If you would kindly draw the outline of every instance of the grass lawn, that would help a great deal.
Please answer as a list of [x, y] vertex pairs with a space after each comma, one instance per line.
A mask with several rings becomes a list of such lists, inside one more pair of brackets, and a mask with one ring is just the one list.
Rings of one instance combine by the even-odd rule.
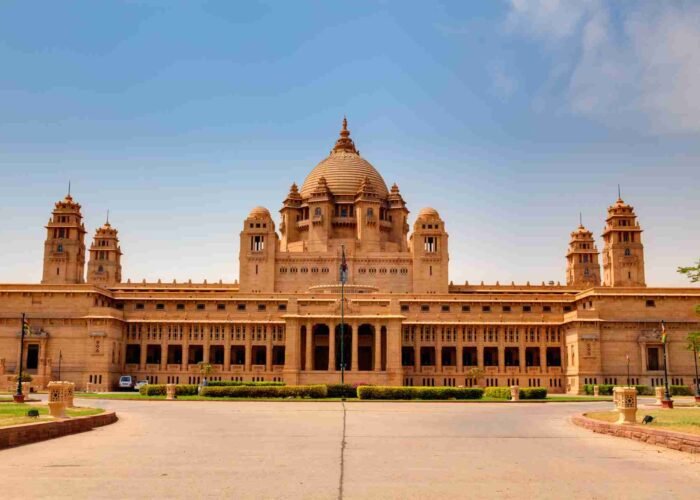
[[[652, 428], [690, 433], [700, 435], [700, 408], [696, 409], [648, 410], [637, 410], [637, 423], [641, 423], [641, 421], [646, 414], [654, 417], [653, 422], [647, 425]], [[590, 418], [608, 422], [615, 422], [619, 414], [615, 411], [609, 411], [607, 412], [589, 412], [584, 415]]]
[[[187, 401], [284, 401], [307, 402], [339, 402], [342, 398], [324, 398], [320, 399], [306, 398], [239, 398], [217, 397], [185, 396], [178, 396], [177, 399]], [[123, 393], [76, 393], [75, 398], [98, 399], [125, 400], [165, 400], [165, 396], [145, 396], [135, 392], [125, 392]], [[567, 402], [608, 402], [612, 401], [612, 397], [602, 397], [596, 398], [588, 396], [575, 396], [557, 395], [555, 396], [548, 396], [546, 400], [521, 400], [522, 403]], [[501, 399], [489, 398], [486, 397], [478, 400], [360, 400], [356, 398], [347, 398], [346, 401], [353, 402], [372, 402], [381, 401], [404, 402], [425, 402], [464, 403], [509, 403], [509, 401]]]
[[[48, 406], [44, 405], [21, 404], [9, 403], [4, 403], [0, 405], [0, 427], [14, 425], [29, 423], [33, 423], [39, 421], [49, 421], [54, 419], [49, 416]], [[86, 416], [98, 414], [105, 411], [97, 408], [73, 408], [71, 409], [66, 409], [66, 414], [70, 417]], [[26, 416], [28, 410], [36, 407], [39, 411], [40, 416], [37, 418]]]

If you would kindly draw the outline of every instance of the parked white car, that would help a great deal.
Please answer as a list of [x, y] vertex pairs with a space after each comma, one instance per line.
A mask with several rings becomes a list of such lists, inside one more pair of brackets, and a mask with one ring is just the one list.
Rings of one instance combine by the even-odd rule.
[[119, 382], [119, 389], [122, 390], [130, 390], [134, 388], [135, 381], [135, 377], [127, 375], [125, 375], [120, 377]]
[[137, 391], [139, 391], [142, 386], [148, 385], [149, 382], [146, 380], [142, 380], [135, 383], [134, 389]]

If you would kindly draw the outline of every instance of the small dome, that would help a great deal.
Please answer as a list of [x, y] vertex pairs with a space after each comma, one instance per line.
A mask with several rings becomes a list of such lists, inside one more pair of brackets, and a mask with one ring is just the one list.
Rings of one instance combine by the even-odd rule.
[[260, 206], [256, 206], [258, 207], [253, 208], [249, 214], [248, 218], [251, 219], [258, 219], [271, 218], [269, 210], [264, 207]]
[[440, 218], [439, 213], [434, 208], [430, 207], [426, 207], [426, 208], [421, 209], [419, 213], [418, 214], [418, 218]]

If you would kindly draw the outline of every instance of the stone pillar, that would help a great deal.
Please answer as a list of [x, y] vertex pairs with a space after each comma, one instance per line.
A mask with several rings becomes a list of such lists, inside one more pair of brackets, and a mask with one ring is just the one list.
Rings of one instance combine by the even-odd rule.
[[65, 391], [65, 404], [67, 408], [74, 408], [74, 400], [75, 384], [71, 382], [63, 382]]
[[436, 374], [442, 374], [442, 347], [443, 343], [442, 340], [442, 336], [444, 333], [444, 327], [441, 328], [441, 331], [437, 332], [437, 327], [432, 326], [429, 328], [436, 328], [435, 356], [436, 364], [435, 362], [436, 368]]
[[231, 360], [231, 347], [230, 334], [228, 331], [225, 335], [224, 355], [224, 359], [223, 372], [230, 372]]
[[358, 351], [359, 353], [358, 344], [358, 337], [359, 339], [358, 331], [358, 327], [357, 323], [352, 323], [352, 348], [351, 353], [352, 351], [351, 357], [352, 355], [351, 364], [351, 369], [354, 373], [358, 371]]
[[140, 350], [141, 348], [140, 357], [139, 370], [144, 371], [146, 368], [147, 353], [148, 343], [142, 338], [140, 342]]
[[[455, 327], [457, 338], [456, 357], [457, 355], [456, 363], [457, 369], [457, 373], [461, 375], [464, 369], [463, 362], [463, 341], [464, 327]], [[460, 385], [459, 383], [456, 385]]]
[[307, 325], [306, 334], [306, 371], [311, 371], [314, 369], [313, 354], [313, 335], [312, 326]]
[[253, 339], [255, 324], [247, 324], [246, 327], [245, 343], [244, 368], [245, 372], [250, 373], [252, 368], [252, 339]]
[[381, 359], [382, 361], [381, 342], [381, 331], [382, 327], [375, 325], [374, 328], [374, 360], [374, 371], [378, 372], [382, 371], [382, 366]]
[[336, 355], [336, 341], [335, 324], [331, 323], [329, 326], [329, 352], [328, 367], [328, 371], [335, 371], [336, 369], [335, 361]]
[[664, 398], [665, 387], [655, 387], [655, 397], [656, 399], [655, 404], [661, 406]]
[[[423, 326], [415, 326], [414, 348], [415, 350], [414, 354], [415, 368], [415, 374], [419, 374], [422, 370], [421, 359], [421, 352], [422, 344], [420, 328]], [[409, 328], [414, 328], [414, 326], [409, 326]]]
[[636, 388], [632, 387], [616, 387], [613, 389], [614, 401], [616, 408], [619, 413], [619, 417], [616, 423], [619, 424], [636, 424], [637, 400], [637, 395]]
[[176, 384], [166, 384], [166, 400], [175, 400], [176, 398]]
[[64, 382], [49, 382], [47, 387], [48, 391], [48, 403], [50, 415], [55, 418], [66, 418], [65, 411], [65, 403]]
[[210, 350], [212, 330], [213, 330], [212, 326], [202, 326], [201, 333], [203, 336], [203, 363], [207, 364], [210, 363]]
[[266, 372], [271, 373], [272, 371], [272, 359], [273, 355], [272, 351], [273, 347], [272, 337], [272, 333], [270, 330], [269, 326], [266, 326], [266, 368]]
[[511, 401], [519, 401], [519, 386], [514, 385], [510, 387]]
[[594, 385], [593, 388], [593, 393], [594, 397], [599, 397], [599, 387], [598, 385]]
[[[188, 376], [189, 364], [189, 343], [191, 332], [191, 325], [185, 325], [183, 328], [182, 358], [182, 365], [181, 369], [184, 376]], [[184, 377], [182, 383], [186, 383]]]

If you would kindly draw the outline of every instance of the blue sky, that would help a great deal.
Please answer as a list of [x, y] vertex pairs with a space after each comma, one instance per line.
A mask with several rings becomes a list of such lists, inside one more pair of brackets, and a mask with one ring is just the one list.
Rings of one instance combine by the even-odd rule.
[[330, 151], [345, 113], [358, 149], [383, 175], [388, 185], [397, 181], [413, 215], [424, 205], [440, 211], [450, 235], [450, 275], [454, 282], [564, 281], [566, 247], [580, 211], [600, 246], [606, 208], [616, 199], [618, 182], [625, 200], [634, 205], [644, 230], [647, 282], [654, 285], [687, 283], [675, 270], [700, 258], [698, 183], [700, 143], [700, 5], [692, 2], [509, 1], [495, 2], [423, 2], [407, 1], [343, 2], [3, 2], [0, 6], [0, 257], [0, 282], [39, 282], [46, 222], [55, 201], [64, 196], [70, 178], [74, 198], [81, 203], [90, 238], [109, 208], [123, 248], [124, 279], [233, 280], [238, 278], [238, 234], [251, 207], [263, 204], [275, 214], [293, 181], [299, 182]]

